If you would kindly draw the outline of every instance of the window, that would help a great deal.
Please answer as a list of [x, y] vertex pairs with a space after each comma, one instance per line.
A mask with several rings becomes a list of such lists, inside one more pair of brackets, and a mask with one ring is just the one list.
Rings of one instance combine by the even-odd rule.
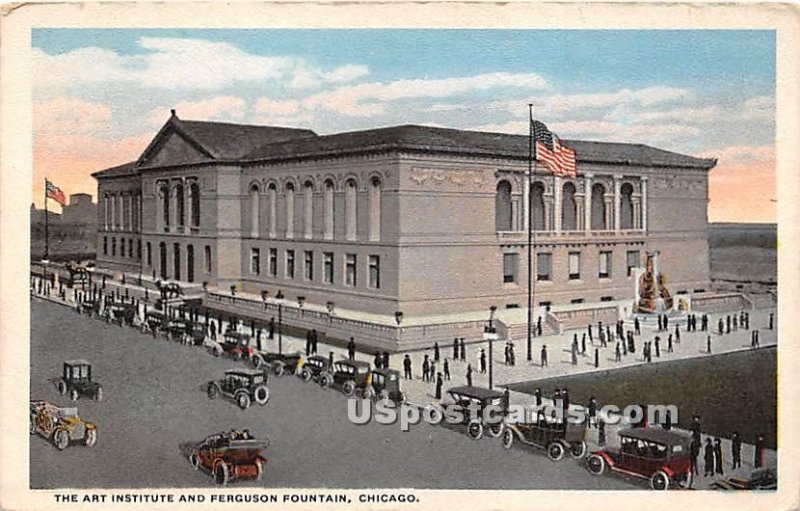
[[698, 288], [693, 290], [694, 293], [704, 293], [706, 290], [703, 288]]
[[370, 180], [369, 193], [369, 239], [372, 241], [376, 241], [380, 239], [381, 225], [381, 182], [379, 178], [374, 177]]
[[200, 191], [198, 183], [192, 183], [190, 186], [190, 196], [192, 216], [191, 221], [191, 227], [199, 227], [200, 221]]
[[255, 275], [260, 275], [260, 250], [257, 248], [251, 248], [250, 255], [250, 272]]
[[606, 223], [605, 188], [602, 184], [597, 183], [592, 186], [591, 193], [591, 230], [603, 230], [607, 229]]
[[627, 276], [631, 276], [634, 268], [640, 267], [640, 251], [627, 251], [626, 256]]
[[304, 251], [304, 278], [309, 281], [313, 281], [314, 272], [313, 263], [313, 251]]
[[160, 242], [159, 246], [160, 252], [160, 275], [162, 279], [166, 279], [168, 275], [167, 268], [167, 250], [165, 242]]
[[209, 275], [212, 271], [212, 257], [211, 248], [208, 244], [204, 248], [205, 270]]
[[293, 279], [295, 275], [295, 250], [286, 250], [286, 278]]
[[502, 180], [497, 184], [495, 213], [496, 217], [496, 231], [513, 231], [512, 220], [512, 207], [511, 198], [512, 190], [511, 185], [507, 180]]
[[181, 262], [180, 245], [177, 243], [173, 243], [173, 255], [174, 277], [175, 280], [181, 280]]
[[550, 281], [552, 278], [552, 253], [538, 253], [536, 262], [537, 266], [537, 281]]
[[580, 252], [570, 252], [568, 260], [569, 270], [569, 280], [576, 280], [580, 279]]
[[311, 181], [307, 181], [304, 185], [303, 194], [303, 207], [304, 211], [303, 216], [304, 238], [311, 239], [313, 235], [313, 185]]
[[146, 262], [147, 266], [152, 266], [152, 247], [151, 242], [147, 242], [146, 245]]
[[193, 245], [187, 245], [187, 282], [194, 282], [194, 250]]
[[612, 296], [602, 296], [600, 299], [601, 302], [609, 302], [614, 301], [614, 297]]
[[357, 231], [357, 207], [356, 203], [357, 199], [357, 186], [355, 181], [351, 179], [346, 182], [345, 189], [345, 234], [347, 240], [355, 240]]
[[620, 193], [621, 191], [620, 204], [620, 228], [624, 230], [634, 229], [634, 218], [632, 198], [633, 192], [633, 186], [629, 183], [625, 183], [621, 185]]
[[277, 189], [275, 184], [270, 184], [267, 191], [267, 195], [269, 206], [269, 236], [273, 238], [276, 236], [277, 228]]
[[164, 232], [169, 231], [170, 221], [170, 196], [169, 187], [167, 183], [162, 183], [161, 188], [162, 212], [162, 224]]
[[286, 184], [285, 195], [286, 219], [286, 233], [285, 237], [289, 239], [293, 238], [294, 230], [294, 186], [291, 182]]
[[104, 255], [108, 255], [108, 240], [107, 236], [104, 236], [103, 239], [103, 253]]
[[376, 255], [369, 255], [369, 288], [379, 289], [381, 284], [380, 283], [380, 256]]
[[327, 284], [332, 284], [334, 280], [334, 257], [333, 253], [329, 252], [325, 252], [323, 255], [324, 275], [324, 282]]
[[277, 270], [278, 256], [276, 248], [269, 248], [269, 267], [268, 271], [270, 276], [274, 277], [277, 276]]
[[116, 256], [116, 248], [117, 244], [116, 242], [116, 238], [112, 238], [112, 256]]
[[573, 304], [580, 304], [584, 303], [584, 299], [582, 298], [578, 298], [576, 299], [572, 299], [570, 303]]
[[506, 304], [506, 309], [518, 309], [520, 308], [520, 304], [518, 303], [509, 303], [511, 304]]
[[550, 307], [552, 304], [552, 302], [550, 301], [540, 301], [538, 305], [541, 307]]
[[545, 231], [545, 204], [544, 200], [545, 186], [540, 182], [534, 182], [531, 187], [531, 199], [533, 219], [533, 226], [535, 231]]
[[334, 190], [334, 185], [331, 180], [327, 180], [324, 185], [323, 207], [324, 225], [324, 239], [333, 239], [334, 225], [334, 200], [333, 196]]
[[137, 245], [137, 252], [136, 250], [137, 255], [137, 259], [140, 260], [142, 259], [142, 244], [140, 238], [137, 242], [136, 247]]
[[567, 231], [573, 231], [577, 229], [577, 204], [575, 199], [576, 189], [574, 183], [568, 182], [562, 186], [562, 222], [561, 229]]
[[515, 283], [517, 280], [518, 254], [512, 254], [503, 254], [503, 283]]
[[176, 207], [177, 225], [182, 228], [184, 225], [184, 206], [185, 208], [184, 199], [184, 188], [182, 184], [178, 184], [175, 188]]
[[346, 254], [345, 259], [345, 285], [355, 287], [357, 283], [356, 278], [356, 259], [357, 259], [355, 254]]
[[132, 239], [128, 239], [128, 257], [132, 259], [133, 257], [133, 241]]
[[610, 278], [612, 274], [612, 252], [608, 251], [601, 251], [599, 254], [599, 261], [598, 278]]
[[258, 186], [254, 184], [251, 187], [249, 192], [250, 206], [250, 225], [251, 237], [255, 238], [259, 236], [259, 227], [260, 205], [260, 195]]

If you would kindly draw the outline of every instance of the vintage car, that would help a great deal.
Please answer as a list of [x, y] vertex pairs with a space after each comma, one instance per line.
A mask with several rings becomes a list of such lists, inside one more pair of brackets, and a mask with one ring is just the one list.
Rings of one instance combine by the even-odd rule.
[[586, 432], [586, 425], [585, 421], [575, 424], [568, 421], [549, 421], [542, 416], [536, 422], [528, 423], [507, 423], [502, 435], [502, 446], [509, 450], [516, 441], [526, 445], [545, 450], [549, 458], [553, 461], [560, 461], [564, 456], [565, 452], [569, 452], [573, 458], [581, 458], [586, 455], [587, 447], [585, 440]]
[[142, 322], [141, 327], [142, 333], [150, 333], [154, 338], [158, 332], [162, 331], [168, 322], [168, 319], [165, 313], [159, 310], [148, 310], [145, 315], [145, 320]]
[[128, 302], [109, 302], [104, 309], [103, 314], [103, 318], [108, 322], [112, 322], [117, 324], [120, 326], [127, 325], [132, 326], [136, 315], [136, 305]]
[[302, 354], [299, 351], [291, 353], [261, 352], [255, 352], [251, 358], [252, 365], [257, 368], [267, 365], [271, 367], [275, 375], [279, 377], [288, 372], [291, 374], [298, 374], [298, 370], [304, 363]]
[[371, 364], [363, 361], [343, 360], [333, 362], [333, 365], [319, 376], [318, 381], [323, 388], [336, 387], [341, 389], [343, 393], [349, 397], [355, 395], [357, 391], [361, 392], [363, 398], [367, 399], [371, 399], [374, 395], [372, 388]]
[[242, 360], [240, 359], [250, 360], [255, 351], [251, 344], [251, 337], [246, 334], [233, 331], [229, 331], [224, 334], [222, 341], [213, 343], [209, 349], [214, 356], [218, 357], [226, 354], [235, 360]]
[[303, 361], [302, 367], [298, 376], [304, 381], [309, 381], [311, 380], [318, 381], [321, 374], [329, 372], [330, 368], [330, 359], [327, 357], [319, 355], [312, 355]]
[[77, 408], [60, 407], [45, 401], [30, 401], [30, 434], [37, 434], [51, 441], [58, 450], [63, 450], [73, 442], [79, 442], [88, 447], [95, 445], [97, 438], [97, 426], [93, 423], [85, 421], [78, 416]]
[[182, 444], [181, 449], [187, 456], [190, 463], [195, 470], [203, 470], [210, 473], [218, 485], [225, 485], [238, 479], [262, 479], [267, 460], [261, 452], [268, 447], [270, 441], [253, 438], [246, 429], [241, 432], [237, 431], [224, 432], [212, 435], [199, 442]]
[[76, 310], [80, 314], [84, 314], [93, 317], [99, 315], [100, 307], [100, 302], [92, 299], [86, 298], [80, 302]]
[[767, 468], [761, 468], [753, 471], [749, 478], [731, 478], [714, 482], [709, 486], [713, 489], [722, 490], [777, 490], [777, 476], [774, 470]]
[[237, 403], [241, 409], [247, 409], [253, 401], [263, 406], [269, 401], [269, 390], [267, 386], [268, 376], [264, 371], [243, 369], [245, 370], [227, 370], [223, 378], [209, 382], [207, 386], [207, 394], [210, 399], [215, 399], [220, 395]]
[[666, 490], [673, 486], [684, 488], [690, 487], [692, 482], [692, 473], [690, 447], [692, 439], [689, 434], [660, 428], [628, 428], [618, 432], [620, 443], [620, 449], [604, 449], [592, 452], [587, 460], [587, 469], [594, 475], [601, 475], [607, 469], [624, 474], [649, 480], [651, 488], [655, 490]]
[[97, 382], [92, 380], [92, 366], [88, 361], [80, 359], [81, 360], [70, 360], [64, 362], [62, 376], [51, 380], [55, 385], [61, 395], [68, 395], [72, 401], [77, 401], [80, 396], [88, 396], [97, 401], [101, 401], [103, 395], [101, 385]]
[[400, 375], [398, 371], [391, 369], [380, 368], [382, 369], [372, 369], [372, 387], [373, 393], [379, 400], [391, 401], [398, 405], [403, 405], [406, 401], [406, 395], [400, 388]]
[[[508, 413], [508, 403], [504, 393], [489, 389], [472, 386], [461, 386], [452, 388], [447, 391], [451, 401], [443, 401], [438, 404], [444, 410], [431, 409], [432, 416], [454, 406], [460, 407], [463, 415], [463, 424], [467, 424], [467, 433], [469, 437], [476, 440], [482, 438], [486, 429], [492, 437], [499, 437], [503, 434], [505, 427], [503, 419]], [[491, 405], [499, 409], [498, 415], [490, 425], [484, 416], [486, 408]], [[472, 404], [476, 412], [477, 417], [470, 417], [469, 408]]]

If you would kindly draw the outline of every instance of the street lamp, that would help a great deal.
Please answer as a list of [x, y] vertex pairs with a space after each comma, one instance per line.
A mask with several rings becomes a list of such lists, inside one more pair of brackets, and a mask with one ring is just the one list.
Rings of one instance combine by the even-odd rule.
[[280, 289], [278, 290], [275, 298], [278, 304], [278, 326], [279, 338], [278, 336], [279, 344], [279, 354], [282, 354], [282, 303], [284, 296]]
[[492, 360], [493, 356], [493, 341], [497, 339], [497, 331], [493, 324], [494, 315], [497, 309], [493, 304], [490, 308], [490, 313], [488, 325], [484, 329], [484, 340], [488, 341], [489, 351], [488, 363], [489, 365], [489, 388], [493, 389], [493, 364]]
[[398, 326], [399, 327], [402, 322], [404, 315], [405, 314], [401, 311], [396, 311], [394, 315], [395, 316], [395, 320]]

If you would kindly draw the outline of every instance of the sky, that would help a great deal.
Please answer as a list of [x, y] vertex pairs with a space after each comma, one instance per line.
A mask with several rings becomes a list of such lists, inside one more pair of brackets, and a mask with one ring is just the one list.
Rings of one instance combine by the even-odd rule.
[[45, 175], [68, 193], [97, 193], [91, 172], [137, 159], [175, 107], [180, 118], [309, 128], [323, 134], [401, 124], [419, 124], [527, 135], [527, 103], [534, 103], [534, 115], [562, 138], [639, 143], [696, 156], [720, 159], [710, 176], [709, 220], [737, 222], [774, 222], [776, 218], [775, 135], [775, 35], [774, 31], [692, 30], [666, 31], [646, 30], [248, 30], [34, 29], [32, 35], [34, 154], [34, 197], [41, 208]]

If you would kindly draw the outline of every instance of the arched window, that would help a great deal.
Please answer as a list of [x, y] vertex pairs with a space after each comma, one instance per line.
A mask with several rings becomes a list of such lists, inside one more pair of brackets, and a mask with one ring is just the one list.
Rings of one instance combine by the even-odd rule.
[[170, 223], [170, 195], [168, 185], [164, 182], [160, 187], [161, 200], [162, 206], [162, 213], [161, 217], [162, 221], [162, 227], [164, 231], [169, 231]]
[[167, 250], [165, 242], [159, 242], [160, 258], [160, 275], [162, 279], [168, 279], [167, 264]]
[[286, 186], [285, 194], [286, 214], [286, 238], [293, 238], [294, 228], [294, 212], [295, 208], [294, 203], [294, 185], [290, 181]]
[[179, 243], [173, 243], [173, 255], [174, 277], [175, 280], [181, 280], [181, 252]]
[[184, 185], [180, 183], [175, 186], [176, 210], [176, 224], [179, 228], [183, 228], [185, 224], [185, 211], [184, 190]]
[[620, 228], [624, 230], [633, 229], [634, 225], [634, 213], [632, 201], [633, 187], [630, 183], [625, 183], [621, 186], [620, 193], [621, 191], [620, 204]]
[[369, 239], [375, 241], [380, 240], [381, 228], [381, 181], [377, 176], [370, 179], [369, 192]]
[[533, 182], [531, 189], [531, 203], [533, 218], [533, 229], [536, 231], [546, 231], [545, 218], [545, 207], [544, 198], [545, 186], [540, 182]]
[[357, 186], [355, 180], [351, 179], [346, 182], [345, 189], [345, 234], [347, 240], [355, 240], [357, 231]]
[[193, 245], [187, 245], [187, 282], [194, 282], [194, 252]]
[[109, 194], [110, 206], [110, 227], [111, 231], [116, 230], [116, 194]]
[[303, 215], [304, 237], [308, 239], [312, 238], [313, 234], [313, 185], [311, 181], [305, 181], [303, 189], [303, 208], [304, 210]]
[[496, 216], [496, 231], [513, 231], [512, 222], [511, 186], [511, 185], [508, 181], [502, 180], [497, 185], [495, 216]]
[[199, 183], [194, 182], [190, 185], [191, 209], [192, 213], [191, 224], [192, 227], [199, 227], [200, 223], [200, 192]]
[[572, 231], [577, 230], [577, 205], [575, 199], [576, 188], [572, 182], [566, 182], [562, 188], [562, 223], [561, 228], [565, 231]]
[[329, 240], [333, 239], [334, 227], [334, 185], [332, 180], [326, 180], [324, 184], [323, 210], [324, 222], [324, 238]]
[[605, 190], [604, 185], [597, 183], [592, 186], [591, 194], [592, 192], [591, 230], [607, 230], [606, 221]]
[[259, 187], [254, 183], [249, 190], [250, 210], [250, 227], [251, 237], [259, 237], [259, 228], [260, 198]]
[[276, 236], [277, 228], [277, 189], [275, 184], [270, 184], [268, 187], [267, 195], [269, 211], [269, 236], [274, 238]]
[[108, 194], [104, 194], [103, 201], [104, 214], [103, 218], [104, 230], [108, 230], [109, 220], [109, 201]]
[[120, 230], [124, 230], [124, 198], [122, 192], [117, 196], [118, 202], [117, 214], [118, 218], [118, 227]]

